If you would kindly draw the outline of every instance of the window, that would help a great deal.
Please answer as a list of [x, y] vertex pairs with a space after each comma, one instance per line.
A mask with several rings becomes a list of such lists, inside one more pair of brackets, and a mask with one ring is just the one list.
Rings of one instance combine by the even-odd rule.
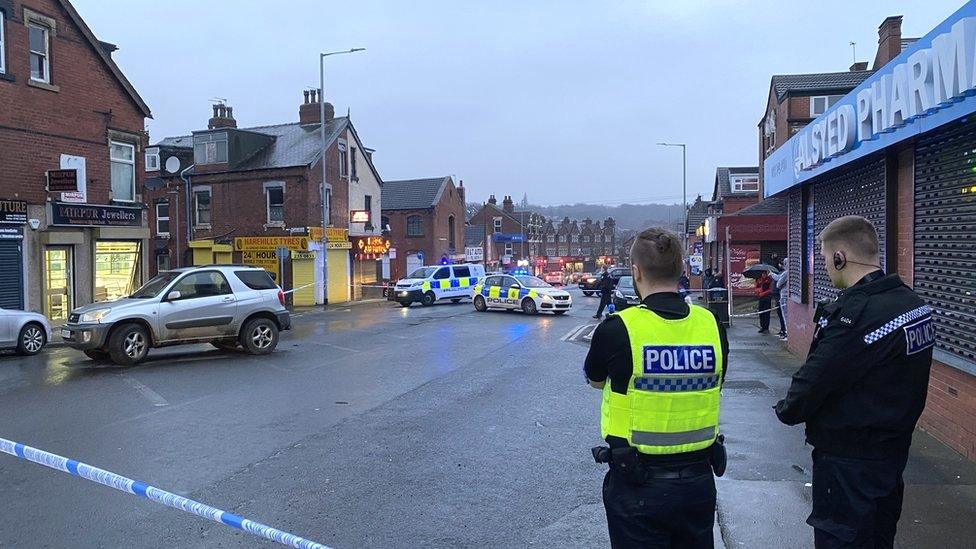
[[228, 162], [228, 137], [226, 132], [220, 132], [218, 133], [209, 133], [194, 135], [194, 159], [196, 164], [202, 165]]
[[448, 279], [451, 277], [450, 268], [448, 267], [442, 267], [435, 272], [433, 279], [438, 280]]
[[501, 277], [501, 284], [502, 288], [508, 288], [517, 283], [516, 279], [512, 277], [508, 276]]
[[141, 247], [138, 241], [100, 241], [95, 242], [94, 302], [115, 300], [130, 295], [141, 285]]
[[252, 290], [262, 290], [275, 289], [278, 287], [269, 273], [262, 269], [244, 270], [234, 271], [237, 278]]
[[470, 268], [466, 266], [454, 266], [453, 269], [455, 278], [466, 278], [471, 276]]
[[493, 286], [501, 286], [502, 282], [502, 277], [498, 276], [490, 276], [485, 279], [485, 285], [490, 287]]
[[505, 254], [508, 255], [512, 255], [513, 253], [513, 244], [509, 242], [505, 244]]
[[423, 220], [421, 216], [417, 215], [412, 215], [407, 217], [407, 236], [423, 236], [424, 232], [423, 225]]
[[223, 295], [232, 293], [229, 283], [219, 271], [203, 271], [190, 274], [181, 279], [171, 290], [180, 292], [179, 300], [190, 299]]
[[338, 144], [339, 156], [340, 176], [348, 176], [348, 162], [347, 147], [345, 141], [340, 141]]
[[495, 217], [493, 221], [494, 227], [494, 232], [497, 233], [501, 232], [502, 228], [502, 218], [500, 217]]
[[159, 171], [160, 167], [160, 157], [158, 148], [150, 148], [146, 150], [145, 157], [145, 171]]
[[157, 254], [156, 259], [156, 267], [157, 273], [169, 270], [171, 267], [170, 257], [169, 253], [163, 253]]
[[169, 236], [170, 231], [169, 224], [169, 200], [160, 200], [155, 204], [156, 224], [156, 232], [157, 236]]
[[758, 192], [759, 188], [758, 175], [731, 175], [730, 180], [732, 192], [736, 193], [743, 192]]
[[357, 164], [356, 147], [350, 147], [351, 176], [352, 180], [358, 180], [357, 169]]
[[550, 234], [551, 235], [547, 235], [546, 240], [551, 243], [555, 241], [555, 236]]
[[29, 48], [31, 79], [38, 82], [50, 83], [49, 41], [50, 35], [50, 29], [39, 24], [32, 23], [28, 24], [29, 40]]
[[381, 216], [381, 229], [384, 233], [388, 233], [390, 224], [388, 216]]
[[194, 191], [196, 217], [195, 218], [195, 224], [199, 226], [209, 226], [211, 223], [211, 190], [206, 190]]
[[111, 196], [113, 200], [135, 201], [135, 146], [131, 144], [112, 141], [110, 145], [111, 175]]
[[810, 97], [811, 117], [816, 117], [822, 114], [844, 96], [842, 95], [832, 95], [828, 96], [814, 96]]
[[268, 184], [265, 189], [266, 193], [267, 225], [284, 225], [284, 186], [280, 184]]
[[4, 35], [5, 27], [5, 13], [2, 11], [0, 11], [0, 74], [4, 73], [6, 72], [5, 59], [5, 33]]
[[455, 218], [452, 214], [448, 219], [448, 228], [449, 234], [448, 238], [449, 242], [449, 249], [454, 250], [456, 249], [455, 224]]
[[364, 210], [369, 213], [369, 221], [365, 224], [364, 228], [368, 231], [373, 229], [372, 220], [372, 199], [371, 195], [364, 195]]

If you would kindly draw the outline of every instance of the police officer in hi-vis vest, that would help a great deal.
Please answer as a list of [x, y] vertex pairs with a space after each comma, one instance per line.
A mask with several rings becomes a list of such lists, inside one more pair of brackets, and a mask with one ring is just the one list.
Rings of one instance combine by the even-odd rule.
[[652, 227], [637, 235], [631, 250], [633, 283], [643, 303], [612, 315], [595, 330], [584, 370], [591, 386], [602, 390], [601, 434], [610, 446], [592, 449], [595, 460], [611, 467], [603, 482], [603, 495], [612, 547], [617, 548], [643, 547], [712, 548], [716, 495], [713, 473], [721, 475], [725, 466], [725, 455], [718, 432], [720, 392], [728, 360], [728, 345], [725, 331], [709, 310], [684, 302], [676, 288], [684, 267], [681, 242], [676, 234]]
[[878, 234], [870, 221], [857, 215], [835, 219], [820, 233], [821, 249], [832, 284], [842, 290], [835, 301], [818, 307], [814, 322], [815, 333], [806, 361], [794, 375], [787, 396], [774, 407], [779, 420], [789, 425], [806, 424], [806, 441], [813, 446], [812, 511], [806, 522], [813, 527], [816, 548], [892, 548], [900, 514], [904, 487], [902, 474], [906, 465], [913, 431], [924, 407], [936, 335], [930, 307], [895, 274], [886, 275], [881, 268]]

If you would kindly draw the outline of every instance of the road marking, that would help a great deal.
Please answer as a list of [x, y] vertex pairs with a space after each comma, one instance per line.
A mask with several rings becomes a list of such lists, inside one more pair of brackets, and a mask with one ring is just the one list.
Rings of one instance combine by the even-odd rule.
[[169, 404], [167, 400], [147, 386], [127, 374], [121, 374], [122, 378], [132, 387], [140, 393], [156, 407], [168, 406]]
[[584, 325], [580, 325], [573, 328], [568, 332], [560, 339], [563, 341], [567, 341], [573, 338], [574, 335], [585, 327], [585, 323]]
[[349, 352], [360, 352], [359, 350], [346, 347], [326, 342], [318, 341], [317, 344], [324, 345]]

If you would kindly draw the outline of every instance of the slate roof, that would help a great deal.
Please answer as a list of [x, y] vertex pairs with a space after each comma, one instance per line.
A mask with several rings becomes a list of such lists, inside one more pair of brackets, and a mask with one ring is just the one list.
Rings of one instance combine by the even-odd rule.
[[[242, 171], [303, 166], [311, 165], [319, 159], [322, 149], [319, 124], [302, 125], [297, 123], [241, 128], [240, 130], [269, 135], [275, 138], [270, 144], [256, 153], [234, 168], [234, 171]], [[327, 143], [334, 141], [349, 124], [348, 117], [337, 117], [326, 124]], [[192, 148], [192, 136], [166, 137], [153, 146], [168, 147]]]
[[465, 228], [464, 242], [466, 247], [475, 247], [482, 246], [484, 239], [484, 235], [485, 227], [482, 225], [466, 225]]
[[773, 75], [771, 85], [774, 89], [778, 100], [782, 100], [788, 92], [803, 91], [851, 91], [876, 71], [870, 70], [863, 71], [848, 71], [832, 73], [824, 73], [781, 75]]
[[759, 167], [718, 167], [716, 170], [716, 180], [712, 200], [719, 201], [725, 197], [731, 195], [747, 197], [754, 196], [758, 196], [758, 191], [752, 192], [733, 193], [731, 187], [730, 178], [730, 174], [754, 174], [758, 176]]
[[444, 177], [405, 180], [385, 181], [382, 188], [381, 205], [383, 210], [394, 210], [423, 209], [432, 207], [438, 203], [449, 180], [449, 175]]
[[689, 207], [686, 219], [685, 229], [687, 234], [693, 234], [701, 224], [708, 216], [707, 210], [708, 206], [711, 202], [701, 200], [700, 195], [696, 200], [694, 204]]
[[785, 196], [775, 196], [764, 200], [731, 214], [733, 216], [766, 215], [787, 215], [788, 209], [788, 204]]

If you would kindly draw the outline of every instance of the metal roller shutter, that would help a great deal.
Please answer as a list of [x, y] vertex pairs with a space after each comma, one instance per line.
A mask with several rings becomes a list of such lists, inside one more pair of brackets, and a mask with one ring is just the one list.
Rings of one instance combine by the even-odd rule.
[[0, 308], [15, 309], [24, 309], [23, 288], [23, 263], [22, 244], [21, 240], [0, 240], [0, 290]]
[[[818, 235], [832, 220], [849, 215], [859, 215], [867, 218], [874, 224], [879, 234], [882, 265], [884, 267], [886, 223], [886, 173], [884, 157], [880, 157], [867, 162], [836, 177], [828, 179], [813, 186], [814, 234]], [[818, 249], [814, 251], [814, 283], [813, 294], [815, 302], [825, 299], [833, 299], [837, 293], [827, 274], [823, 258]]]
[[960, 359], [971, 366], [976, 365], [976, 123], [966, 123], [938, 135], [922, 139], [916, 144], [915, 181], [914, 284], [916, 290], [935, 310], [934, 316], [937, 328], [937, 359], [957, 366]]
[[790, 191], [788, 198], [788, 245], [787, 257], [791, 258], [791, 264], [789, 271], [789, 295], [794, 300], [798, 300], [802, 294], [803, 233], [803, 214], [802, 190], [799, 186]]

